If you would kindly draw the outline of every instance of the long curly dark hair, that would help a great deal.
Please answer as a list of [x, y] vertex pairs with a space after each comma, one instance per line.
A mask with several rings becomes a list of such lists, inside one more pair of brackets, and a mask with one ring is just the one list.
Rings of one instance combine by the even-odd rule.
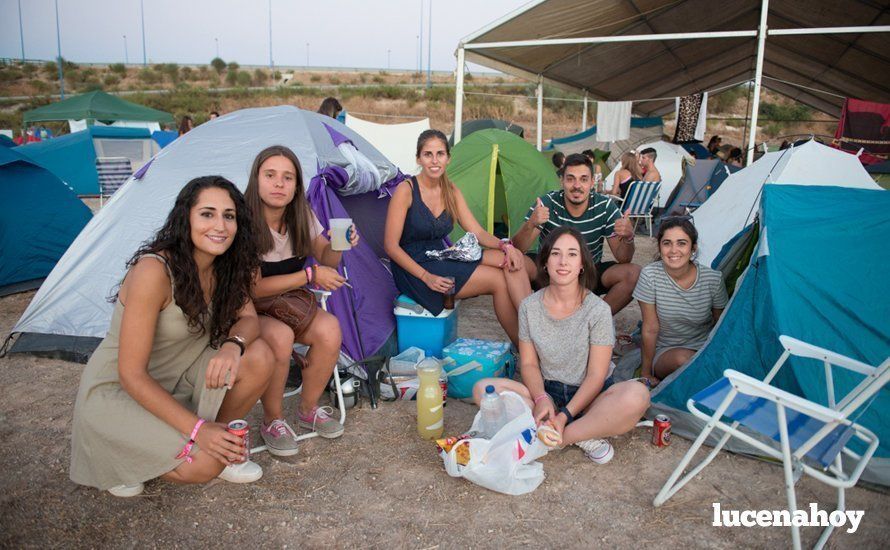
[[[152, 239], [141, 246], [127, 263], [127, 269], [131, 268], [143, 255], [164, 253], [173, 278], [173, 299], [186, 315], [190, 329], [199, 334], [209, 334], [211, 345], [217, 347], [227, 336], [236, 319], [238, 312], [250, 298], [252, 275], [259, 265], [259, 255], [257, 250], [254, 225], [243, 195], [232, 182], [221, 176], [206, 176], [193, 179], [181, 190], [165, 223]], [[191, 237], [190, 213], [201, 192], [209, 188], [219, 188], [227, 191], [235, 205], [237, 230], [232, 243], [226, 252], [215, 258], [213, 264], [215, 285], [211, 299], [212, 307], [205, 302], [194, 257], [194, 244]]]

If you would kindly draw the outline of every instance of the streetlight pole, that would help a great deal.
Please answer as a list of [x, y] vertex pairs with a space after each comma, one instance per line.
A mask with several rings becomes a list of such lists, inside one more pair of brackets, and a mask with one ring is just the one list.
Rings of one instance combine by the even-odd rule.
[[144, 0], [140, 0], [141, 27], [142, 35], [143, 57], [143, 66], [147, 66], [146, 41], [145, 33], [144, 16]]
[[219, 42], [218, 37], [216, 37], [214, 38], [215, 42], [216, 52], [216, 57], [218, 58], [220, 57], [219, 48]]
[[127, 39], [126, 35], [123, 35], [123, 39], [125, 52], [125, 65], [128, 64], [128, 54]]
[[58, 0], [55, 0], [56, 23], [57, 31], [57, 40], [58, 60], [57, 58], [58, 65], [60, 88], [60, 97], [63, 101], [65, 97], [64, 87], [63, 60], [61, 51], [60, 34], [60, 27], [58, 5]]
[[423, 39], [423, 27], [424, 5], [424, 0], [420, 0], [420, 32], [418, 38], [419, 42], [418, 63], [419, 61], [418, 70], [419, 74], [422, 79], [423, 67], [422, 61], [423, 45], [422, 47]]
[[24, 43], [23, 26], [22, 11], [21, 4], [21, 0], [18, 0], [18, 11], [20, 27], [20, 33], [22, 58], [22, 62], [26, 61], [25, 60], [25, 52]]
[[269, 14], [269, 43], [270, 65], [270, 71], [274, 71], [273, 53], [272, 40], [272, 0], [269, 0], [268, 4]]
[[427, 88], [431, 88], [431, 52], [432, 48], [431, 39], [432, 17], [432, 0], [428, 0], [430, 1], [429, 7], [428, 36], [428, 52], [427, 75]]

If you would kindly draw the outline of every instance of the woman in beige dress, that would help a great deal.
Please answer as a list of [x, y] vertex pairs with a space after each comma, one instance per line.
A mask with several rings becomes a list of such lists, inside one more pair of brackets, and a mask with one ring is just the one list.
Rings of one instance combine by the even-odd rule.
[[250, 298], [251, 275], [258, 265], [255, 239], [244, 197], [232, 183], [218, 175], [193, 179], [180, 192], [164, 226], [128, 263], [129, 270], [119, 290], [108, 334], [92, 356], [83, 373], [74, 410], [70, 478], [77, 483], [109, 491], [116, 496], [135, 496], [143, 491], [143, 482], [155, 478], [181, 483], [204, 483], [216, 477], [240, 483], [258, 480], [263, 470], [253, 462], [243, 461], [244, 439], [228, 432], [225, 423], [245, 416], [269, 384], [273, 364], [271, 350], [259, 337], [259, 322]]

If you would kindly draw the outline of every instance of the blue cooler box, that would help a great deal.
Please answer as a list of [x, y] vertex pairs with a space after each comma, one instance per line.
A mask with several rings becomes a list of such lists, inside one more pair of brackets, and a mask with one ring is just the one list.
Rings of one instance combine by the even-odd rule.
[[[433, 315], [406, 295], [402, 294], [396, 300], [397, 305], [393, 311], [396, 318], [397, 328], [398, 352], [402, 352], [413, 346], [424, 350], [425, 355], [439, 358], [443, 357], [443, 348], [456, 340], [458, 331], [457, 320], [458, 302], [453, 310], [443, 310], [437, 317]], [[406, 306], [401, 308], [398, 304]]]
[[514, 358], [510, 350], [510, 343], [477, 339], [469, 339], [461, 338], [444, 348], [443, 352], [446, 359], [443, 369], [448, 375], [448, 396], [461, 399], [471, 397], [473, 387], [480, 379], [492, 377], [512, 377], [515, 369]]

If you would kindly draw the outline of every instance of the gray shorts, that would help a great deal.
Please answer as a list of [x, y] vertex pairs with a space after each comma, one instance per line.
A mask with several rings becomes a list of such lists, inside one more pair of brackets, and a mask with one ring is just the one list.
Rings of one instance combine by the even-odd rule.
[[687, 349], [696, 351], [696, 352], [703, 348], [706, 342], [704, 341], [681, 345], [660, 347], [656, 347], [656, 348], [652, 363], [654, 369], [660, 357], [666, 352], [675, 349]]

